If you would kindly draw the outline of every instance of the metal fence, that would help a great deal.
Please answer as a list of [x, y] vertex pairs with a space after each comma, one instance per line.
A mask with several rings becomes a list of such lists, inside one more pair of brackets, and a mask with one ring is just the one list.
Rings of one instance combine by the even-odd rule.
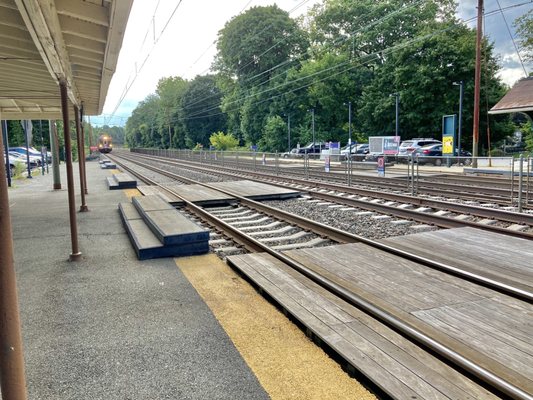
[[[356, 184], [361, 173], [369, 177], [377, 176], [377, 160], [371, 157], [354, 159], [337, 156], [299, 154], [295, 157], [286, 153], [198, 150], [152, 149], [134, 148], [131, 152], [175, 159], [226, 168], [236, 171], [251, 171], [258, 173], [281, 175], [309, 180], [331, 179], [349, 186]], [[510, 193], [510, 202], [521, 212], [523, 207], [533, 203], [533, 156], [509, 157], [460, 157], [454, 156], [449, 158], [414, 155], [404, 157], [392, 156], [385, 156], [385, 169], [397, 177], [405, 176], [406, 188], [413, 196], [418, 196], [422, 177], [451, 172], [469, 174], [467, 173], [501, 176], [505, 179], [509, 179]]]

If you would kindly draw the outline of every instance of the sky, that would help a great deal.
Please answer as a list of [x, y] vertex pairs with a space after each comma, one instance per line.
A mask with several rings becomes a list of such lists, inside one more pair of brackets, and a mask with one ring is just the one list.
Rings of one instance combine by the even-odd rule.
[[[196, 76], [208, 73], [216, 52], [216, 41], [218, 33], [231, 18], [251, 7], [275, 4], [290, 13], [291, 17], [297, 17], [305, 13], [315, 4], [323, 2], [318, 0], [161, 0], [154, 1], [141, 0], [134, 0], [116, 70], [109, 88], [102, 116], [90, 118], [93, 124], [124, 125], [128, 117], [139, 102], [154, 91], [160, 78], [172, 76], [179, 76], [185, 79], [192, 79]], [[525, 74], [521, 65], [503, 17], [499, 10], [499, 4], [504, 10], [504, 15], [512, 35], [515, 36], [514, 20], [533, 8], [533, 0], [485, 0], [485, 13], [497, 11], [485, 19], [485, 33], [495, 45], [495, 53], [501, 57], [502, 70], [500, 74], [504, 82], [511, 86]], [[460, 0], [458, 6], [458, 16], [464, 21], [476, 16], [477, 0]], [[528, 4], [506, 10], [506, 7], [522, 3]], [[533, 71], [532, 63], [525, 66], [528, 73]], [[467, 25], [474, 28], [477, 22], [473, 20]]]

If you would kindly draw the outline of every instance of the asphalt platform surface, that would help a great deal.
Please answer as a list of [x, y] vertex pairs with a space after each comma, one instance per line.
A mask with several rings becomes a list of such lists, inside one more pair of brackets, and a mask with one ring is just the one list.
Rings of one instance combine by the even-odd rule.
[[[61, 165], [63, 190], [52, 190], [52, 173], [22, 182], [15, 181], [9, 192], [25, 356], [25, 364], [29, 399], [253, 399], [268, 399], [267, 395], [207, 306], [177, 267], [172, 258], [138, 261], [120, 220], [117, 203], [128, 200], [123, 190], [107, 190], [105, 179], [112, 171], [100, 169], [98, 162], [87, 162], [88, 186], [87, 204], [90, 212], [77, 213], [80, 250], [83, 254], [81, 262], [68, 262], [71, 247], [65, 165]], [[80, 205], [78, 166], [74, 163], [76, 210]]]

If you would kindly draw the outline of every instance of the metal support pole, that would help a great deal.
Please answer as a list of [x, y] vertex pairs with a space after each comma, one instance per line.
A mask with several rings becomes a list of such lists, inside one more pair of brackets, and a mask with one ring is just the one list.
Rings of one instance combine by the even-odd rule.
[[526, 206], [529, 206], [529, 202], [530, 184], [531, 164], [531, 159], [528, 155], [527, 164], [527, 168], [526, 187]]
[[411, 178], [410, 180], [411, 174], [410, 175], [411, 170], [411, 155], [407, 156], [407, 190], [409, 190], [409, 186], [411, 185]]
[[414, 157], [411, 153], [411, 174], [412, 180], [411, 195], [414, 196], [415, 192], [415, 173], [414, 168], [415, 170], [414, 163]]
[[81, 203], [79, 211], [81, 212], [85, 212], [89, 211], [86, 202], [85, 196], [84, 177], [84, 173], [82, 161], [83, 156], [81, 135], [80, 116], [79, 108], [77, 106], [73, 106], [74, 114], [76, 131], [77, 141], [77, 147], [78, 159], [79, 173], [80, 187]]
[[86, 167], [86, 163], [85, 142], [85, 129], [83, 123], [83, 111], [84, 109], [82, 105], [80, 112], [81, 137], [81, 141], [82, 157], [80, 161], [81, 163], [82, 161], [83, 171], [83, 177], [84, 189], [86, 196], [88, 193], [87, 176]]
[[523, 181], [523, 164], [524, 158], [522, 154], [520, 154], [519, 161], [519, 172], [518, 193], [518, 212], [521, 213], [522, 211], [522, 201]]
[[42, 173], [43, 177], [45, 173], [45, 158], [46, 154], [43, 155], [44, 140], [43, 139], [42, 120], [39, 120], [39, 128], [41, 139], [41, 165]]
[[310, 109], [307, 111], [310, 112], [312, 116], [312, 142], [313, 150], [314, 152], [315, 140], [315, 120], [314, 115], [315, 117], [315, 112], [314, 108]]
[[[0, 390], [3, 400], [27, 400], [24, 362], [18, 298], [14, 260], [14, 255], [12, 231], [7, 183], [3, 177], [0, 181]], [[4, 164], [0, 162], [0, 176], [4, 176], [6, 172]], [[0, 150], [3, 146], [3, 135], [0, 135]]]
[[290, 117], [290, 113], [288, 116], [288, 150], [286, 151], [290, 152], [291, 150], [291, 140], [290, 136], [291, 132]]
[[275, 164], [276, 172], [276, 176], [279, 176], [279, 153], [276, 153], [275, 158]]
[[473, 138], [472, 161], [473, 168], [477, 168], [478, 147], [479, 137], [479, 125], [480, 103], [481, 70], [481, 51], [483, 11], [483, 0], [478, 0], [477, 25], [476, 48], [475, 77], [474, 102], [473, 123]]
[[9, 156], [9, 145], [7, 129], [7, 120], [3, 120], [5, 121], [2, 121], [2, 128], [1, 126], [2, 131], [3, 143], [5, 144], [4, 148], [5, 152], [5, 166], [6, 170], [7, 180], [8, 187], [11, 187], [11, 176], [12, 172], [10, 167]]
[[399, 136], [399, 95], [397, 92], [395, 95], [395, 136]]
[[419, 183], [419, 156], [420, 155], [416, 154], [416, 192], [415, 190], [416, 195], [418, 195]]
[[514, 201], [514, 158], [511, 158], [511, 189], [510, 202], [511, 206], [513, 205]]
[[460, 93], [459, 106], [458, 130], [458, 155], [460, 158], [461, 154], [461, 144], [462, 124], [462, 118], [463, 104], [464, 86], [463, 81], [460, 81], [459, 84]]
[[[24, 128], [25, 137], [27, 164], [27, 173], [28, 173], [27, 177], [28, 179], [32, 179], [29, 153], [29, 146], [30, 146], [28, 134], [29, 127], [26, 123], [26, 121], [21, 121], [22, 124], [23, 122]], [[27, 123], [31, 125], [31, 120]]]
[[67, 86], [65, 81], [61, 79], [59, 83], [60, 88], [64, 135], [66, 168], [67, 172], [67, 183], [69, 206], [69, 214], [72, 251], [70, 255], [70, 261], [76, 261], [81, 259], [81, 253], [78, 246], [77, 227], [75, 203], [74, 183], [72, 161], [72, 153], [70, 133], [70, 124], [68, 110]]
[[57, 127], [55, 121], [49, 120], [50, 141], [52, 158], [53, 186], [53, 190], [61, 190], [61, 180], [59, 166], [60, 159], [59, 156], [59, 151], [57, 131]]

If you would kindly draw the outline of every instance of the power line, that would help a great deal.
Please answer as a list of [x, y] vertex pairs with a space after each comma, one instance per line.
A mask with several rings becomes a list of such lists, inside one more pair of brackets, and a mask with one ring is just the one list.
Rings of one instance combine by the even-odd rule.
[[500, 0], [496, 0], [497, 3], [502, 16], [504, 21], [511, 40], [515, 49], [517, 55], [525, 75], [525, 77], [529, 77], [527, 71], [525, 67], [518, 48], [512, 35], [506, 18], [499, 1]]
[[[153, 44], [147, 55], [141, 65], [139, 69], [135, 68], [135, 74], [133, 78], [128, 85], [129, 77], [122, 94], [111, 115], [114, 115], [120, 105], [129, 91], [132, 86], [142, 70], [147, 61], [151, 55], [153, 50], [162, 36], [169, 24], [182, 2], [182, 0], [179, 0], [178, 4], [175, 7], [166, 22], [163, 28], [159, 34], [154, 40]], [[154, 25], [154, 31], [155, 29], [155, 13], [152, 21]], [[159, 6], [159, 1], [156, 5]]]
[[[430, 38], [450, 30], [458, 26], [456, 25], [449, 27], [418, 38], [414, 38], [387, 49], [364, 56], [373, 58], [357, 64], [359, 65], [349, 67], [338, 72], [331, 74], [326, 77], [301, 86], [296, 89], [292, 89], [264, 100], [252, 102], [256, 105], [305, 88], [317, 83], [331, 78], [338, 75], [375, 60], [380, 54], [382, 56], [405, 47], [408, 45]], [[244, 96], [225, 104], [230, 104], [239, 103], [248, 99], [280, 88], [318, 75], [341, 67], [351, 62], [343, 62], [331, 67], [297, 79], [290, 82], [287, 82], [260, 92]], [[219, 112], [214, 114], [202, 115], [203, 113], [215, 110], [220, 108], [221, 104], [196, 113], [193, 113], [186, 118], [179, 118], [180, 121], [204, 118], [225, 114], [229, 111]], [[501, 9], [506, 10], [522, 6], [533, 2], [533, 0], [516, 4]], [[499, 10], [493, 10], [485, 13], [485, 16], [491, 16], [499, 12]], [[467, 20], [463, 20], [464, 24], [476, 20], [477, 16]], [[234, 112], [238, 108], [229, 110]]]

